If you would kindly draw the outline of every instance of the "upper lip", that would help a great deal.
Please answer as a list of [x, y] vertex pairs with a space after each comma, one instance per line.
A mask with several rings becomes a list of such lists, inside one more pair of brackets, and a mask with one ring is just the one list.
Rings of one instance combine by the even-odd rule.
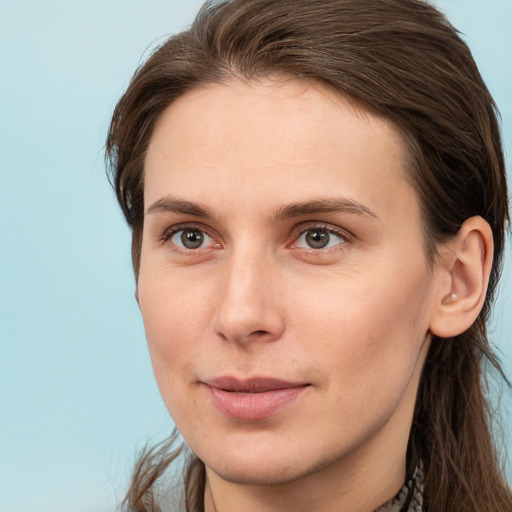
[[202, 381], [210, 387], [226, 391], [251, 393], [255, 393], [295, 387], [302, 387], [310, 384], [306, 382], [287, 381], [280, 379], [268, 377], [257, 377], [245, 379], [240, 379], [229, 376], [222, 376]]

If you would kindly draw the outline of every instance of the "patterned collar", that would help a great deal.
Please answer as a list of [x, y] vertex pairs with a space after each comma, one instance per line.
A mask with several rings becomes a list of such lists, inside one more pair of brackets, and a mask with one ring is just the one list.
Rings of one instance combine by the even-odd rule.
[[423, 469], [422, 471], [421, 463], [415, 470], [411, 478], [407, 481], [394, 498], [374, 511], [375, 512], [425, 512], [423, 501]]

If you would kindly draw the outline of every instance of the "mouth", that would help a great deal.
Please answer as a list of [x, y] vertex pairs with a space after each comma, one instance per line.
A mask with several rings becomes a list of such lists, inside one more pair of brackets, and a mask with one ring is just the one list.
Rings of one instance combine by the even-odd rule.
[[262, 420], [276, 414], [294, 403], [311, 385], [310, 383], [285, 381], [280, 379], [261, 377], [241, 380], [228, 376], [211, 379], [204, 382], [208, 389], [211, 400], [218, 410], [228, 417], [241, 420], [252, 421]]

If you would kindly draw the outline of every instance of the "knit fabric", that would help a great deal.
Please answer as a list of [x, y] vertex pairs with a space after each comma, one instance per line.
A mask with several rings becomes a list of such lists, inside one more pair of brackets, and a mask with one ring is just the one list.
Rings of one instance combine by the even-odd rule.
[[391, 500], [374, 511], [375, 512], [426, 512], [423, 502], [423, 472], [421, 467], [417, 467], [409, 481], [404, 484], [404, 485], [395, 497]]

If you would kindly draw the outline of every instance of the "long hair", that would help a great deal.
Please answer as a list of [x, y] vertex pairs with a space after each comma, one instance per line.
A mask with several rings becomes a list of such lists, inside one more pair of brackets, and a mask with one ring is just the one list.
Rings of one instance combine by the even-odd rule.
[[[488, 340], [486, 328], [500, 272], [508, 212], [507, 184], [496, 108], [467, 46], [446, 19], [427, 2], [419, 0], [231, 0], [206, 3], [189, 29], [170, 38], [137, 70], [127, 90], [115, 108], [107, 143], [107, 155], [118, 200], [132, 231], [132, 259], [136, 278], [139, 270], [144, 206], [144, 157], [156, 122], [169, 104], [189, 90], [211, 83], [223, 83], [231, 78], [256, 79], [279, 72], [319, 82], [339, 94], [383, 115], [399, 128], [407, 145], [407, 171], [420, 200], [426, 252], [431, 262], [435, 259], [437, 246], [455, 235], [464, 221], [475, 214], [483, 217], [492, 228], [495, 252], [489, 287], [482, 311], [470, 330], [450, 339], [433, 338], [420, 383], [408, 448], [407, 465], [421, 459], [425, 474], [424, 491], [429, 512], [511, 512], [512, 496], [506, 483], [492, 431], [493, 416], [487, 393], [487, 369], [494, 369], [506, 380]], [[153, 512], [160, 510], [154, 494], [154, 484], [177, 454], [168, 444], [141, 455], [125, 502], [130, 511]], [[187, 511], [195, 512], [203, 509], [204, 465], [192, 456], [186, 469], [185, 484]]]

